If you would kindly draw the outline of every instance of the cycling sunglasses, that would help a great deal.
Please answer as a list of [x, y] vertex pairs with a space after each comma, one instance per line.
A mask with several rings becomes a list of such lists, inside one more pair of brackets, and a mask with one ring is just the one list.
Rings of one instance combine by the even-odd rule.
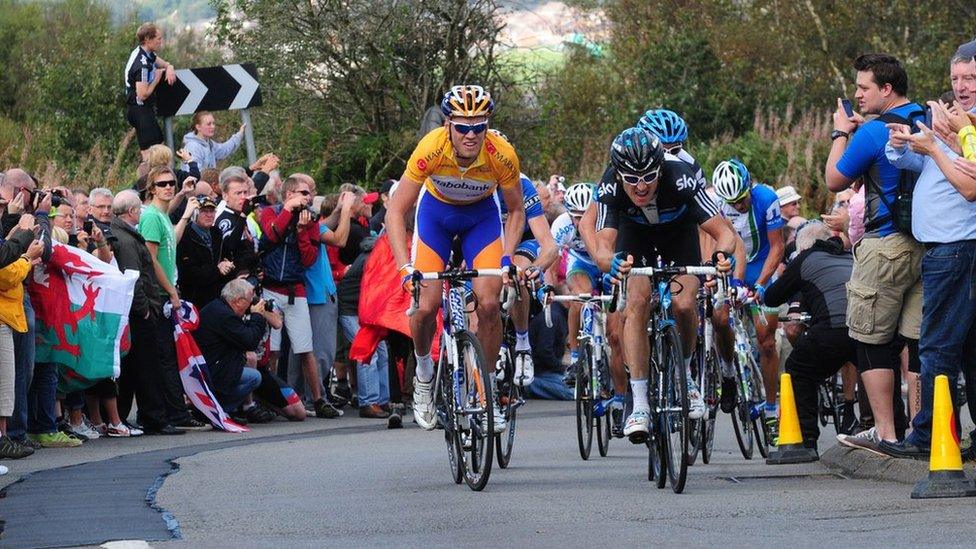
[[473, 132], [476, 136], [487, 130], [488, 126], [488, 122], [486, 121], [474, 124], [468, 124], [450, 121], [450, 124], [454, 127], [456, 131], [462, 135], [466, 135], [470, 132]]
[[745, 193], [744, 193], [738, 197], [732, 200], [725, 200], [726, 203], [733, 206], [741, 203], [745, 200], [749, 193], [747, 192]]
[[666, 152], [673, 155], [677, 155], [682, 151], [683, 147], [683, 143], [679, 142], [675, 142], [677, 143], [665, 144], [662, 143], [662, 146]]
[[621, 180], [630, 185], [635, 186], [641, 183], [648, 184], [654, 183], [658, 179], [660, 172], [660, 167], [647, 173], [642, 176], [634, 174], [617, 173]]

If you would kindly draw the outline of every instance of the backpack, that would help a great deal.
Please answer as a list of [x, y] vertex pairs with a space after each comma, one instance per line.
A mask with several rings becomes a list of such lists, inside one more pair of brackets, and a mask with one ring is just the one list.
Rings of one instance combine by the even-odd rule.
[[[869, 187], [871, 191], [877, 194], [889, 213], [871, 220], [865, 224], [865, 231], [870, 232], [876, 230], [890, 219], [895, 229], [900, 232], [912, 235], [912, 204], [914, 188], [920, 173], [909, 170], [899, 169], [899, 179], [894, 203], [890, 202], [881, 187], [876, 163], [870, 169], [865, 178], [865, 182]], [[915, 122], [919, 120], [925, 121], [926, 110], [916, 110], [909, 113], [907, 118], [893, 113], [884, 113], [877, 119], [886, 124], [891, 123], [904, 124], [910, 126], [912, 134], [918, 132]]]

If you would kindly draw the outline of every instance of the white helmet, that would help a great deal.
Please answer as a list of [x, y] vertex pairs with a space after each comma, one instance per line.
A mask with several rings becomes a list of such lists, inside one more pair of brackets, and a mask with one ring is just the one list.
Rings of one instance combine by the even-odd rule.
[[750, 176], [748, 171], [744, 164], [734, 158], [730, 160], [721, 162], [714, 170], [712, 178], [712, 182], [716, 195], [722, 200], [728, 203], [736, 202], [744, 196], [750, 189]]
[[570, 212], [577, 212], [582, 213], [587, 209], [591, 201], [593, 194], [593, 185], [588, 183], [579, 183], [571, 186], [566, 192], [564, 198], [564, 202], [566, 209]]

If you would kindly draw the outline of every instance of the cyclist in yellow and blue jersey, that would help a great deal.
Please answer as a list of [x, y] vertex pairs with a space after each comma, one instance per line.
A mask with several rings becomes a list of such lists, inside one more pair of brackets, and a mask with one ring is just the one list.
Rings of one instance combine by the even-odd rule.
[[[411, 273], [415, 271], [442, 271], [449, 259], [452, 241], [460, 238], [465, 263], [474, 270], [508, 266], [525, 227], [525, 215], [518, 157], [510, 144], [502, 137], [487, 132], [494, 105], [489, 93], [478, 85], [453, 86], [443, 97], [441, 108], [446, 117], [445, 124], [423, 137], [411, 156], [394, 194], [389, 201], [385, 222], [393, 255], [399, 267], [405, 291], [412, 290]], [[428, 284], [421, 289], [418, 310], [409, 320], [417, 361], [413, 400], [415, 421], [424, 429], [434, 429], [436, 422], [432, 391], [434, 368], [430, 353], [441, 296], [440, 285]], [[502, 336], [499, 297], [502, 281], [491, 276], [472, 280], [477, 302], [478, 336], [489, 364], [496, 362]], [[408, 252], [404, 217], [416, 205], [412, 251]], [[508, 211], [503, 230], [497, 188]]]

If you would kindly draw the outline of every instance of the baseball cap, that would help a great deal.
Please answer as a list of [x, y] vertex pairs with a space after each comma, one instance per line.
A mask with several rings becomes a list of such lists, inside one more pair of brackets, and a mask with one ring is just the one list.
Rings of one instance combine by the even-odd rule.
[[799, 201], [802, 197], [797, 192], [793, 186], [784, 186], [775, 190], [778, 197], [780, 206], [784, 206]]
[[952, 59], [960, 59], [970, 61], [976, 59], [976, 39], [959, 46]]
[[208, 196], [204, 196], [198, 199], [199, 207], [201, 209], [208, 208], [217, 209], [217, 204], [212, 197]]
[[372, 204], [376, 202], [379, 198], [379, 192], [372, 192], [364, 195], [362, 200], [366, 204]]

